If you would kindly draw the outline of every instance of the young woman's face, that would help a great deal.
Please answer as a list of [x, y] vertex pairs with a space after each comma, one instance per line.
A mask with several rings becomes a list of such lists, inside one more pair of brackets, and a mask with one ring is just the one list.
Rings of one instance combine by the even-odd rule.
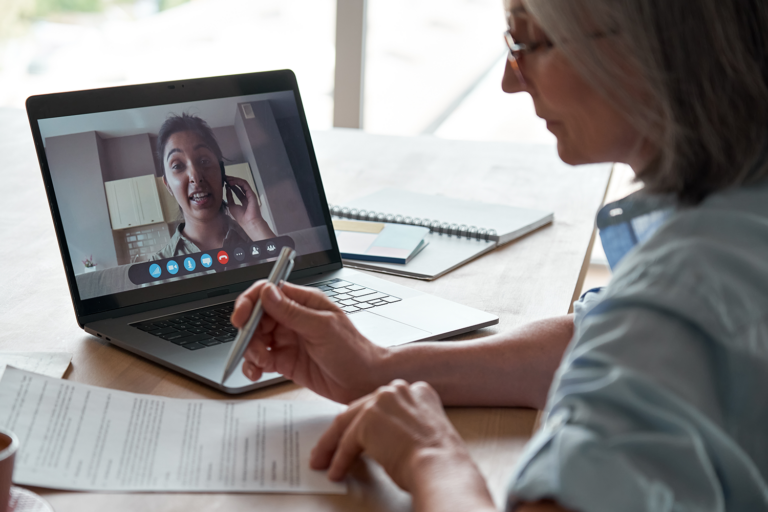
[[219, 161], [211, 148], [207, 146], [201, 137], [194, 132], [187, 131], [176, 133], [170, 136], [163, 151], [164, 179], [167, 188], [181, 206], [186, 221], [195, 220], [204, 221], [216, 218], [219, 213], [223, 198], [223, 186]]
[[[543, 46], [523, 57], [520, 67], [526, 83], [521, 84], [510, 63], [506, 63], [502, 89], [507, 93], [528, 92], [532, 97], [537, 115], [546, 121], [548, 130], [556, 136], [559, 156], [565, 162], [573, 165], [602, 162], [620, 162], [643, 166], [650, 158], [652, 152], [642, 140], [640, 133], [600, 94], [589, 85], [566, 59], [559, 48]], [[522, 0], [513, 0], [510, 30], [516, 42], [526, 44], [547, 42], [546, 36], [522, 6]], [[603, 44], [610, 44], [610, 38], [606, 37]]]

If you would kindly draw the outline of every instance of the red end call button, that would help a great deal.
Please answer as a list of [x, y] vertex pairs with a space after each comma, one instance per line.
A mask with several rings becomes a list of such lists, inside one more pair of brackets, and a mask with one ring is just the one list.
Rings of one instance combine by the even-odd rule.
[[228, 254], [224, 251], [220, 251], [217, 256], [218, 262], [225, 265], [228, 263], [229, 258]]

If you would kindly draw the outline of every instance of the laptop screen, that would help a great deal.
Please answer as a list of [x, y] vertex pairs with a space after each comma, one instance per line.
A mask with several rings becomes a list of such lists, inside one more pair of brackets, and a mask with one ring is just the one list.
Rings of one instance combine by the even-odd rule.
[[[329, 262], [328, 255], [334, 244], [325, 219], [327, 209], [295, 96], [291, 90], [39, 119], [38, 123], [60, 221], [80, 301], [149, 288], [158, 290], [157, 297], [178, 282], [255, 267], [253, 272], [237, 274], [250, 279], [265, 276], [283, 246], [292, 246], [297, 252], [296, 270]], [[174, 288], [177, 295], [196, 287]], [[223, 282], [207, 279], [206, 286]]]

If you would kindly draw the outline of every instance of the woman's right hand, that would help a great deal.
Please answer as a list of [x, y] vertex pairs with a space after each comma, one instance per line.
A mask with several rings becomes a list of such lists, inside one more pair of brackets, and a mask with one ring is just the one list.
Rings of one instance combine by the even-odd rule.
[[285, 283], [282, 289], [260, 280], [238, 297], [231, 319], [233, 325], [239, 329], [247, 321], [257, 301], [261, 297], [264, 314], [244, 356], [243, 373], [252, 380], [258, 380], [264, 372], [277, 372], [323, 396], [342, 403], [348, 403], [371, 392], [389, 380], [377, 376], [388, 353], [387, 349], [375, 345], [360, 334], [346, 315], [319, 290]]

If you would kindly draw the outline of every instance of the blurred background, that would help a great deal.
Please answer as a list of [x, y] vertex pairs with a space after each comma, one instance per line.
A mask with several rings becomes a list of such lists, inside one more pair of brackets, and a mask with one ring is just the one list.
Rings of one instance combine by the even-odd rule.
[[[297, 76], [311, 130], [332, 128], [337, 0], [0, 0], [0, 107], [22, 108], [27, 97], [34, 94], [135, 83], [171, 80], [285, 68], [293, 69]], [[554, 145], [555, 140], [535, 113], [528, 94], [506, 95], [499, 89], [506, 52], [501, 34], [506, 26], [501, 0], [368, 0], [362, 115], [362, 128], [371, 133], [398, 135], [426, 134], [455, 139], [511, 141]], [[622, 166], [613, 181], [609, 198], [620, 197], [633, 188], [630, 171]], [[599, 284], [608, 277], [604, 257], [596, 248], [589, 284]]]
[[[27, 96], [38, 93], [284, 68], [292, 68], [298, 77], [311, 129], [332, 127], [335, 47], [336, 0], [0, 0], [0, 106], [22, 106]], [[547, 144], [555, 141], [535, 115], [529, 98], [505, 96], [499, 88], [505, 53], [501, 33], [506, 28], [501, 0], [368, 0], [363, 128], [374, 133], [409, 135], [427, 132], [446, 137], [486, 140], [521, 140]], [[499, 113], [500, 106], [514, 115]]]

